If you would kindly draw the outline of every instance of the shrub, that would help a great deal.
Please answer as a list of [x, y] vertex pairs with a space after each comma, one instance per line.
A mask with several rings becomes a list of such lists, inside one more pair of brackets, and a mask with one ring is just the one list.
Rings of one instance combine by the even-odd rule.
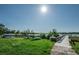
[[42, 39], [45, 39], [46, 37], [44, 33], [41, 33], [40, 36]]
[[56, 42], [57, 40], [57, 38], [53, 36], [52, 37], [51, 35], [50, 40]]
[[49, 33], [46, 37], [48, 39], [50, 39], [51, 36], [53, 36]]

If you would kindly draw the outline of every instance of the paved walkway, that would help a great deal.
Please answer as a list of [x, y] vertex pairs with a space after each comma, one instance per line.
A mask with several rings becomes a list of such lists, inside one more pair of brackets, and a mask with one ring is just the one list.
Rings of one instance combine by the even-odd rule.
[[67, 35], [65, 36], [60, 40], [56, 43], [55, 44], [55, 45], [52, 50], [51, 53], [51, 55], [75, 55], [77, 54], [73, 51], [75, 50], [70, 49], [72, 48], [69, 42], [69, 39]]

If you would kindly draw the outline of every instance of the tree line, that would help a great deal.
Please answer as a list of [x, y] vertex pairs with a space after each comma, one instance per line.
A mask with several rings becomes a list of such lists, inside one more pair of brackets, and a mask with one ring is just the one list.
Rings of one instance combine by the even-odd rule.
[[8, 28], [3, 24], [0, 24], [0, 35], [5, 34], [23, 34], [28, 33], [26, 34], [30, 33], [34, 33], [34, 31], [32, 30], [26, 29], [28, 30], [22, 31], [16, 30], [12, 30]]
[[[35, 33], [33, 30], [28, 29], [24, 31], [15, 30], [11, 30], [4, 25], [5, 24], [0, 24], [0, 35], [7, 34], [23, 34], [24, 36], [28, 36], [28, 34], [33, 34], [32, 36], [34, 36], [34, 34], [37, 34], [39, 33]], [[59, 33], [55, 30], [57, 29], [53, 29], [53, 30], [47, 33], [49, 35], [46, 36], [46, 33], [40, 33], [39, 32], [41, 38], [43, 38], [47, 37], [49, 39], [50, 36], [54, 35], [55, 37], [59, 36]]]

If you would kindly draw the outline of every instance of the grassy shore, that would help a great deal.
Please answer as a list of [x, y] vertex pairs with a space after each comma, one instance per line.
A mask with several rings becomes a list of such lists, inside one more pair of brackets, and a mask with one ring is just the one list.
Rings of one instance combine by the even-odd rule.
[[34, 41], [30, 39], [16, 38], [12, 38], [8, 39], [4, 38], [5, 39], [1, 38], [0, 39], [0, 54], [3, 55], [46, 55], [50, 54], [51, 49], [53, 46], [55, 42], [51, 42], [50, 40], [44, 39], [38, 40], [34, 40]]
[[70, 45], [73, 47], [71, 48], [74, 49], [77, 54], [79, 54], [79, 37], [73, 37], [69, 38], [73, 40], [72, 41], [75, 43]]

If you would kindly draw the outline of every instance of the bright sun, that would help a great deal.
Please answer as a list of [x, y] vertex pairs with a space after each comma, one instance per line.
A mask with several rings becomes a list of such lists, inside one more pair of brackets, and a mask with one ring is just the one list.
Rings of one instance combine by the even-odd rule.
[[41, 8], [41, 12], [44, 13], [48, 12], [47, 11], [47, 7], [46, 6], [42, 6]]

